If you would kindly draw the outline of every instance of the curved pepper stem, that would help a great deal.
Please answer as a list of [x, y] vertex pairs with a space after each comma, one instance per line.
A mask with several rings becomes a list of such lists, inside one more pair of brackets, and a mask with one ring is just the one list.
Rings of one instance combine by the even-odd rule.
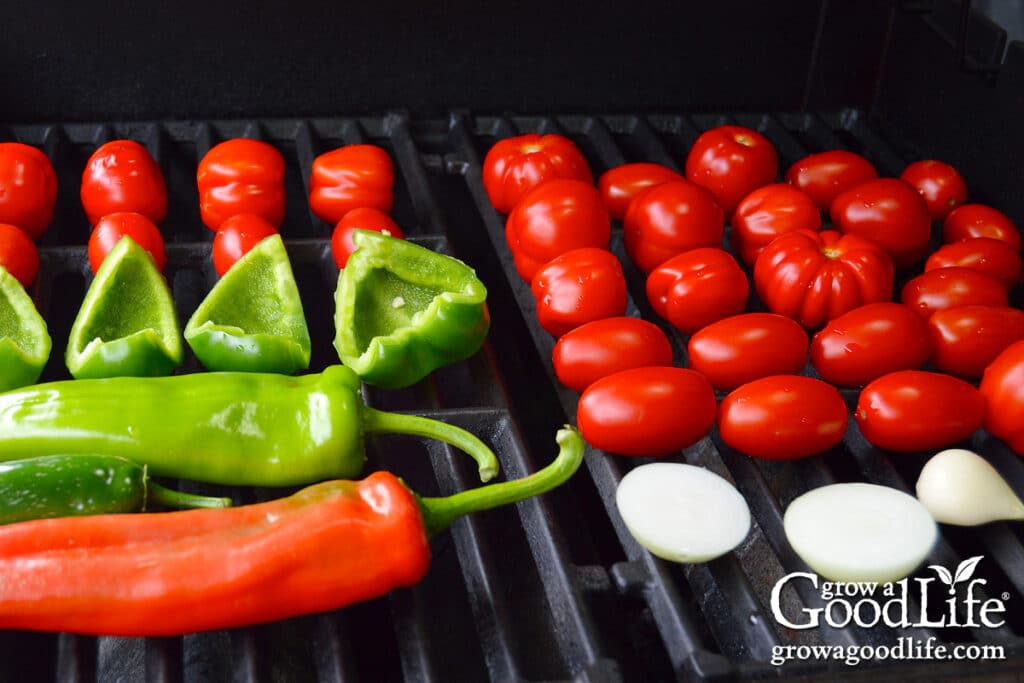
[[150, 480], [146, 480], [146, 491], [145, 504], [147, 509], [153, 505], [161, 505], [176, 508], [226, 508], [232, 506], [232, 499], [225, 497], [214, 497], [188, 493], [164, 487]]
[[465, 491], [446, 497], [417, 497], [428, 535], [432, 536], [446, 528], [459, 517], [470, 513], [511, 504], [549, 491], [564, 483], [576, 472], [583, 460], [584, 442], [578, 431], [567, 424], [557, 432], [556, 439], [560, 449], [556, 459], [548, 466], [533, 474], [521, 479], [503, 482]]

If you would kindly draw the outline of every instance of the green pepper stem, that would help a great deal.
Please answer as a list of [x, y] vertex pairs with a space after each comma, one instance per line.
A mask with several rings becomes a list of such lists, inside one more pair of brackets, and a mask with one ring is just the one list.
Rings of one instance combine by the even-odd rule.
[[481, 481], [486, 482], [496, 476], [499, 466], [497, 458], [491, 449], [476, 437], [465, 430], [447, 423], [418, 416], [380, 411], [365, 405], [362, 411], [362, 420], [364, 431], [367, 435], [396, 433], [420, 436], [439, 440], [449, 444], [467, 453], [477, 462]]
[[556, 439], [560, 450], [555, 460], [546, 467], [533, 474], [521, 479], [503, 482], [465, 491], [446, 497], [417, 497], [428, 535], [432, 536], [446, 528], [459, 517], [474, 512], [510, 504], [545, 493], [564, 483], [576, 472], [583, 460], [584, 442], [578, 431], [567, 424], [557, 432]]
[[232, 505], [232, 498], [222, 497], [214, 497], [191, 494], [167, 488], [147, 479], [146, 484], [146, 498], [145, 502], [147, 509], [153, 505], [161, 505], [176, 508], [226, 508]]

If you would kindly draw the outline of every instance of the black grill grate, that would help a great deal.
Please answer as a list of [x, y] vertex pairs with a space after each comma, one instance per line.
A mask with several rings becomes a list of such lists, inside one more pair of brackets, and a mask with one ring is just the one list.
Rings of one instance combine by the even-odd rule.
[[[613, 508], [615, 485], [639, 461], [589, 452], [585, 468], [565, 487], [542, 498], [461, 520], [433, 542], [433, 567], [422, 585], [344, 610], [255, 627], [170, 638], [134, 639], [0, 632], [4, 677], [84, 681], [443, 680], [730, 680], [735, 678], [831, 676], [848, 670], [839, 662], [789, 663], [781, 672], [767, 665], [773, 646], [783, 644], [889, 645], [905, 634], [948, 641], [1005, 644], [1008, 661], [863, 665], [871, 679], [1012, 671], [1024, 665], [1024, 550], [1019, 529], [1005, 524], [946, 532], [930, 560], [947, 566], [981, 553], [989, 595], [1009, 594], [1007, 627], [994, 630], [893, 631], [885, 628], [794, 631], [776, 625], [768, 606], [772, 586], [783, 574], [806, 569], [785, 541], [781, 513], [792, 498], [813, 487], [836, 481], [870, 481], [909, 490], [926, 456], [891, 457], [870, 447], [854, 428], [833, 453], [794, 463], [756, 462], [723, 446], [715, 434], [671, 459], [703, 465], [734, 482], [750, 503], [755, 527], [738, 551], [706, 564], [684, 567], [654, 559], [629, 536]], [[576, 394], [557, 385], [549, 362], [553, 339], [536, 324], [532, 294], [514, 270], [504, 239], [504, 219], [489, 206], [480, 177], [480, 160], [495, 139], [529, 131], [566, 133], [578, 143], [597, 174], [626, 161], [649, 160], [679, 168], [699, 131], [730, 121], [759, 129], [777, 145], [782, 170], [809, 152], [842, 147], [865, 154], [884, 175], [897, 175], [916, 151], [896, 149], [870, 128], [858, 110], [829, 113], [781, 115], [486, 117], [455, 111], [446, 119], [416, 120], [402, 114], [348, 119], [32, 125], [0, 128], [0, 138], [38, 145], [53, 159], [61, 187], [55, 221], [41, 242], [42, 267], [31, 293], [49, 326], [55, 346], [43, 380], [64, 379], [63, 347], [89, 279], [85, 250], [89, 227], [76, 194], [87, 157], [106, 140], [125, 137], [143, 142], [162, 166], [169, 186], [170, 209], [162, 230], [168, 243], [167, 273], [181, 320], [186, 320], [216, 279], [209, 256], [211, 233], [199, 222], [194, 170], [209, 147], [232, 136], [259, 137], [279, 147], [286, 159], [287, 214], [283, 228], [313, 339], [312, 370], [337, 361], [333, 349], [333, 293], [337, 275], [329, 250], [330, 228], [310, 214], [306, 201], [312, 158], [344, 143], [371, 142], [387, 148], [396, 164], [395, 219], [412, 240], [463, 259], [475, 267], [489, 289], [493, 326], [485, 351], [404, 391], [365, 390], [371, 405], [447, 419], [475, 431], [499, 453], [505, 477], [519, 477], [551, 460], [555, 428], [575, 417]], [[435, 496], [476, 485], [475, 470], [448, 447], [385, 436], [371, 443], [369, 468], [392, 468], [418, 491]], [[1018, 492], [1024, 490], [1024, 466], [1004, 445], [978, 434], [970, 445], [985, 452]], [[643, 278], [624, 254], [620, 231], [613, 231], [612, 249], [623, 262], [631, 293], [629, 313], [660, 323], [644, 297]], [[276, 497], [281, 491], [226, 489], [241, 503]], [[822, 605], [816, 593], [783, 594], [789, 607]], [[665, 325], [680, 364], [685, 362], [685, 337]], [[189, 352], [182, 372], [201, 370]], [[215, 487], [188, 484], [192, 490], [217, 491]]]

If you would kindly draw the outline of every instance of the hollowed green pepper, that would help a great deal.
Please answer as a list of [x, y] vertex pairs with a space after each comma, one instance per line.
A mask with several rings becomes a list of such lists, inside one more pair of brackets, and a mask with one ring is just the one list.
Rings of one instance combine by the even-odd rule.
[[18, 280], [0, 264], [0, 392], [31, 384], [38, 379], [48, 359], [51, 349], [51, 341], [45, 322], [38, 312], [32, 300]]

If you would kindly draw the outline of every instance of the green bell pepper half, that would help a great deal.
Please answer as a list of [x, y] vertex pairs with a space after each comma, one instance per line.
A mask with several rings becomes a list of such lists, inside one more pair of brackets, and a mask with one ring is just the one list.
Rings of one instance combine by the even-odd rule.
[[32, 384], [37, 381], [49, 357], [52, 344], [45, 322], [38, 312], [32, 300], [19, 281], [10, 274], [4, 267], [0, 265], [0, 392]]

